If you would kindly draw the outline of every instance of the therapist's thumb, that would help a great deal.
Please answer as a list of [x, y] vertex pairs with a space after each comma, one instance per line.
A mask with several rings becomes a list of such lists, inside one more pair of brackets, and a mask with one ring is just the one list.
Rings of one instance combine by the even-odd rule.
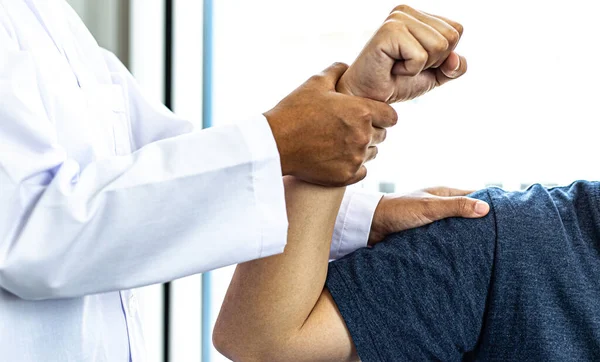
[[436, 221], [450, 217], [462, 217], [471, 219], [486, 216], [490, 211], [490, 205], [483, 201], [464, 196], [441, 196], [429, 201], [430, 202], [428, 216], [432, 221]]
[[479, 200], [463, 196], [455, 196], [451, 197], [441, 197], [436, 200], [440, 203], [438, 209], [440, 213], [439, 215], [430, 215], [437, 220], [449, 217], [478, 218], [482, 217], [488, 214], [490, 210], [489, 206], [486, 202]]
[[335, 88], [339, 80], [348, 68], [348, 64], [338, 62], [333, 64], [327, 68], [319, 74], [314, 76], [311, 80], [318, 82], [323, 87], [330, 90]]
[[438, 220], [449, 217], [453, 217], [476, 218], [484, 216], [488, 214], [490, 210], [489, 206], [486, 202], [466, 196], [472, 194], [474, 190], [465, 190], [446, 187], [435, 187], [424, 190], [427, 194], [434, 196], [433, 198], [428, 198], [430, 219]]

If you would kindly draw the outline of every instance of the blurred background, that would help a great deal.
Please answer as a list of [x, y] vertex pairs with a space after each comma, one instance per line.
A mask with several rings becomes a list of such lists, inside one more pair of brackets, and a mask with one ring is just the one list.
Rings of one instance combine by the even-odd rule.
[[[458, 49], [469, 60], [469, 72], [464, 77], [417, 100], [397, 105], [400, 121], [389, 133], [377, 159], [369, 165], [369, 177], [357, 187], [384, 192], [404, 192], [437, 185], [474, 189], [492, 185], [512, 190], [523, 189], [536, 182], [550, 186], [567, 184], [578, 179], [600, 180], [598, 163], [600, 126], [599, 95], [595, 88], [600, 81], [594, 62], [600, 55], [596, 44], [598, 3], [585, 0], [567, 2], [534, 0], [530, 1], [413, 0], [409, 6], [459, 21], [465, 26], [465, 32]], [[201, 128], [258, 117], [309, 77], [335, 61], [352, 62], [398, 1], [306, 0], [300, 2], [265, 0], [69, 0], [100, 43], [120, 57], [150, 96], [162, 101], [177, 113], [193, 121]], [[211, 346], [210, 333], [233, 269], [229, 267], [218, 271], [140, 290], [148, 354], [152, 362], [183, 361], [225, 361]]]

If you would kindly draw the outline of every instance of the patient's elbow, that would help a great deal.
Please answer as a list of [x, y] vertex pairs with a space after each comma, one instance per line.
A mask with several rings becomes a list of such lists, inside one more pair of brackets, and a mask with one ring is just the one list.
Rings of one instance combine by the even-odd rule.
[[215, 349], [224, 356], [231, 360], [235, 360], [233, 357], [234, 353], [232, 344], [231, 342], [233, 338], [229, 337], [225, 328], [218, 319], [213, 330], [212, 338], [212, 342]]
[[219, 318], [216, 322], [212, 337], [213, 344], [216, 350], [224, 356], [233, 361], [240, 362], [275, 362], [281, 360], [282, 356], [275, 353], [277, 347], [277, 343], [273, 343], [261, 340], [250, 332], [244, 330], [239, 326], [234, 326], [223, 321]]
[[242, 338], [224, 322], [220, 319], [218, 319], [213, 330], [212, 340], [215, 348], [218, 352], [232, 361], [247, 362], [260, 361], [252, 352], [244, 338]]

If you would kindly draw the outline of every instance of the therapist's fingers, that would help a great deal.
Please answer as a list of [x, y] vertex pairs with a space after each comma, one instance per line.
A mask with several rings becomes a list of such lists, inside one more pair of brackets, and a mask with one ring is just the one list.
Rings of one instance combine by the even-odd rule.
[[380, 144], [385, 141], [387, 133], [387, 130], [383, 128], [373, 127], [373, 133], [371, 143], [370, 145], [373, 146]]
[[367, 109], [371, 110], [370, 119], [372, 126], [378, 128], [386, 128], [394, 126], [398, 122], [398, 117], [397, 113], [394, 108], [386, 103], [369, 99], [363, 98], [361, 101], [365, 103]]
[[378, 148], [375, 146], [370, 146], [367, 151], [367, 156], [366, 160], [367, 162], [372, 160], [375, 159], [378, 153]]

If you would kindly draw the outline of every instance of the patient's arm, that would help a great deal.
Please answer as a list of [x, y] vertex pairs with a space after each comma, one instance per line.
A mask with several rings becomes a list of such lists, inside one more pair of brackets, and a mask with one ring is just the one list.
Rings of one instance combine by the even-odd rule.
[[600, 360], [600, 278], [600, 183], [580, 181], [568, 186], [549, 189], [536, 185], [523, 192], [507, 192], [494, 188], [477, 192], [472, 196], [489, 202], [493, 209], [487, 217], [479, 219], [446, 219], [421, 228], [391, 235], [371, 249], [363, 249], [330, 264], [326, 284], [354, 341], [357, 352], [363, 361], [434, 361], [495, 360], [535, 361]]
[[[340, 361], [357, 360], [359, 352], [364, 361], [393, 360], [397, 357], [426, 359], [436, 356], [444, 360], [459, 359], [463, 352], [472, 349], [479, 335], [491, 269], [495, 237], [494, 216], [474, 220], [450, 219], [394, 236], [372, 249], [364, 249], [330, 265], [328, 283], [337, 301], [324, 286], [328, 265], [329, 242], [336, 213], [343, 191], [308, 185], [287, 178], [285, 182], [290, 228], [285, 254], [239, 265], [231, 284], [216, 325], [213, 337], [215, 345], [220, 352], [237, 361]], [[406, 346], [404, 353], [392, 345]], [[475, 195], [487, 200], [485, 191]]]
[[546, 360], [552, 355], [557, 360], [597, 360], [600, 353], [598, 338], [580, 338], [595, 335], [600, 329], [598, 299], [600, 287], [597, 276], [600, 272], [600, 183], [582, 182], [549, 190], [535, 186], [524, 192], [511, 193], [496, 189], [483, 190], [472, 195], [491, 203], [493, 210], [487, 217], [480, 219], [446, 219], [424, 227], [388, 236], [385, 241], [370, 249], [362, 249], [329, 265], [325, 291], [323, 286], [327, 263], [328, 242], [341, 191], [300, 184], [286, 180], [290, 229], [288, 244], [284, 255], [248, 263], [238, 268], [217, 324], [214, 341], [220, 350], [235, 360], [254, 361], [340, 361], [356, 359], [358, 354], [365, 361], [426, 360], [460, 361], [465, 359]]
[[344, 192], [343, 188], [334, 189], [311, 185], [286, 177], [285, 184], [289, 223], [288, 241], [284, 254], [238, 265], [219, 315], [213, 335], [214, 346], [226, 356], [236, 361], [348, 361], [357, 359], [351, 339], [343, 321], [328, 292], [323, 290], [327, 272], [330, 244], [334, 223]]

